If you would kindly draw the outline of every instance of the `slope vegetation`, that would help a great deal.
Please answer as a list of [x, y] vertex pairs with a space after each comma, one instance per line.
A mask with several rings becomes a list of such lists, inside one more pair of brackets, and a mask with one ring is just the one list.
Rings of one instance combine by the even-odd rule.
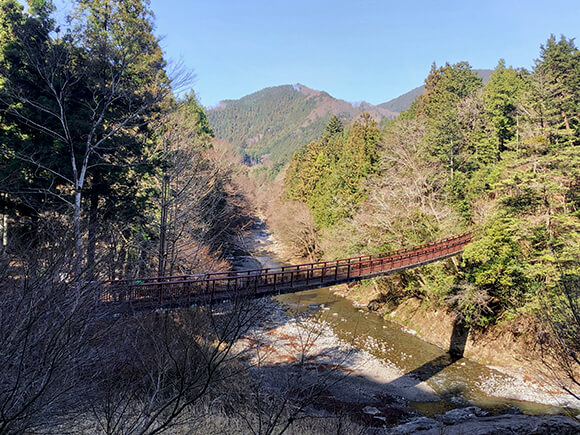
[[[294, 157], [286, 176], [283, 199], [293, 200], [288, 207], [307, 209], [313, 217], [297, 221], [298, 212], [288, 217], [295, 239], [308, 241], [308, 252], [330, 259], [390, 250], [466, 230], [472, 231], [475, 240], [465, 248], [461, 262], [450, 260], [384, 279], [376, 302], [396, 305], [410, 296], [454, 312], [463, 326], [479, 331], [516, 319], [535, 318], [534, 327], [547, 333], [542, 344], [555, 360], [561, 358], [569, 379], [580, 387], [580, 316], [580, 264], [577, 257], [580, 250], [580, 88], [579, 84], [580, 54], [572, 39], [551, 37], [541, 49], [533, 71], [511, 68], [502, 59], [486, 82], [465, 62], [433, 68], [425, 81], [425, 92], [377, 137], [374, 127], [364, 131], [359, 127], [314, 141]], [[355, 144], [347, 157], [345, 143]]]

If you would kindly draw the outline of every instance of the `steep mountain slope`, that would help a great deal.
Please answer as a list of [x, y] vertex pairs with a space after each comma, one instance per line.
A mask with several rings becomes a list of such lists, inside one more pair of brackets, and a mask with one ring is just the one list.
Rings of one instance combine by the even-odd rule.
[[[425, 86], [420, 86], [402, 95], [387, 102], [378, 105], [377, 107], [383, 108], [393, 112], [399, 113], [404, 111], [408, 109], [414, 100], [425, 91]], [[473, 70], [483, 81], [484, 85], [489, 81], [489, 78], [493, 70], [483, 69], [478, 70]]]
[[378, 107], [384, 108], [392, 111], [398, 113], [402, 112], [408, 109], [414, 100], [422, 94], [424, 93], [425, 89], [424, 85], [412, 90], [406, 93], [387, 102], [378, 105]]
[[[424, 92], [424, 85], [388, 102], [375, 106], [367, 102], [353, 103], [335, 98], [325, 92], [312, 89], [300, 84], [266, 88], [237, 100], [225, 100], [207, 113], [217, 137], [229, 143], [247, 165], [264, 164], [273, 175], [289, 161], [294, 152], [310, 142], [319, 138], [331, 116], [336, 115], [346, 124], [352, 121], [364, 112], [369, 112], [375, 120], [393, 119], [401, 112], [407, 109], [414, 100]], [[492, 70], [473, 70], [487, 83]]]
[[300, 84], [267, 88], [239, 99], [222, 101], [219, 106], [209, 111], [208, 116], [218, 138], [229, 142], [235, 150], [239, 152], [246, 163], [251, 165], [263, 163], [273, 167], [274, 171], [288, 162], [293, 153], [302, 146], [319, 137], [331, 116], [336, 114], [344, 123], [348, 123], [364, 112], [369, 112], [377, 121], [395, 118], [397, 114], [387, 109], [374, 106], [365, 102], [355, 104], [334, 98], [325, 92], [314, 90]]

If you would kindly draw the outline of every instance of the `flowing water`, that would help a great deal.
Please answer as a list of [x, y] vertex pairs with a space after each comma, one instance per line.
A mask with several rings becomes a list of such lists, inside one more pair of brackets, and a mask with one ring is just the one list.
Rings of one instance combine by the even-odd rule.
[[[404, 331], [400, 326], [366, 310], [356, 308], [351, 301], [336, 295], [328, 287], [277, 296], [276, 299], [285, 306], [289, 313], [305, 313], [329, 323], [338, 337], [356, 347], [365, 350], [377, 358], [393, 364], [404, 372], [420, 381], [426, 381], [443, 399], [437, 402], [411, 403], [415, 408], [428, 415], [441, 413], [453, 408], [475, 405], [495, 412], [511, 408], [517, 408], [526, 413], [532, 414], [560, 412], [561, 408], [528, 401], [510, 400], [489, 395], [483, 390], [496, 389], [510, 395], [510, 390], [522, 388], [518, 381], [497, 371], [464, 358], [452, 358], [447, 352], [416, 337], [411, 333]], [[273, 241], [263, 222], [258, 222], [243, 241], [243, 245], [253, 255], [236, 259], [235, 264], [238, 269], [253, 267], [277, 267], [283, 264], [272, 251]]]

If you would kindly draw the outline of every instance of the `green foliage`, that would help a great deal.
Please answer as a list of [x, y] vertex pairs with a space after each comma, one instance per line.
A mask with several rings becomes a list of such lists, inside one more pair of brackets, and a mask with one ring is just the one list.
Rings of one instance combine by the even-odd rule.
[[331, 119], [320, 141], [311, 143], [293, 156], [286, 173], [285, 184], [286, 195], [290, 199], [305, 202], [312, 210], [315, 222], [322, 227], [332, 226], [340, 220], [352, 215], [357, 206], [367, 195], [363, 184], [364, 180], [376, 170], [378, 161], [378, 143], [380, 134], [376, 123], [368, 113], [364, 113], [356, 120], [348, 131], [344, 134], [342, 125], [336, 117]]
[[512, 68], [505, 68], [505, 60], [501, 59], [491, 77], [485, 88], [483, 99], [485, 103], [485, 110], [493, 130], [493, 140], [497, 144], [499, 153], [506, 149], [507, 143], [511, 142], [516, 136], [517, 112], [517, 102], [523, 91], [525, 83], [520, 73]]
[[324, 132], [321, 140], [324, 141], [329, 139], [334, 136], [343, 132], [344, 128], [343, 124], [336, 115], [332, 115], [329, 121], [324, 130]]
[[313, 142], [294, 156], [286, 176], [287, 195], [310, 205], [318, 226], [325, 228], [322, 244], [327, 254], [334, 257], [364, 252], [375, 252], [419, 243], [471, 228], [475, 240], [465, 248], [461, 263], [444, 262], [401, 274], [399, 285], [405, 292], [456, 309], [469, 326], [484, 327], [518, 312], [532, 312], [540, 306], [540, 293], [558, 299], [562, 269], [567, 274], [579, 274], [577, 259], [580, 249], [580, 136], [578, 128], [580, 92], [578, 67], [579, 53], [572, 40], [552, 36], [542, 49], [534, 71], [514, 70], [501, 59], [485, 87], [466, 62], [436, 68], [435, 64], [426, 80], [425, 93], [394, 121], [388, 124], [380, 139], [377, 131], [358, 121], [344, 134]]
[[178, 108], [184, 112], [184, 118], [198, 141], [201, 141], [204, 146], [208, 146], [211, 140], [214, 136], [214, 132], [212, 126], [211, 126], [204, 107], [200, 104], [194, 91], [190, 91], [183, 96], [178, 102]]
[[446, 63], [445, 66], [437, 68], [434, 63], [429, 74], [425, 81], [425, 92], [421, 97], [418, 104], [418, 108], [420, 113], [431, 119], [435, 119], [452, 109], [454, 104], [466, 97], [474, 94], [482, 85], [482, 80], [471, 68], [467, 62], [460, 62], [453, 65]]
[[541, 46], [540, 59], [536, 60], [535, 74], [545, 79], [548, 94], [549, 112], [554, 113], [556, 133], [554, 140], [578, 144], [578, 137], [580, 130], [580, 52], [576, 47], [573, 39], [567, 39], [562, 35], [559, 41], [556, 41], [555, 35], [551, 35], [546, 44]]
[[272, 179], [290, 160], [293, 154], [310, 142], [319, 140], [324, 143], [325, 137], [334, 134], [341, 123], [352, 121], [365, 111], [370, 111], [376, 119], [390, 118], [395, 115], [367, 103], [356, 106], [344, 101], [336, 99], [324, 92], [315, 91], [298, 84], [267, 88], [237, 100], [222, 101], [218, 106], [209, 111], [209, 118], [218, 138], [225, 140], [248, 166], [265, 165], [268, 169], [260, 168], [256, 171]]
[[427, 141], [430, 145], [430, 150], [433, 156], [444, 162], [451, 175], [456, 170], [462, 168], [466, 161], [465, 150], [467, 146], [460, 123], [458, 103], [463, 99], [473, 95], [482, 87], [482, 81], [466, 62], [461, 62], [454, 65], [447, 64], [439, 69], [433, 64], [430, 73], [425, 82], [426, 92], [420, 97], [417, 107], [417, 115], [426, 119], [429, 129], [427, 136]]
[[[56, 243], [66, 244], [71, 233], [75, 243], [75, 274], [82, 261], [91, 269], [96, 263], [98, 250], [112, 262], [110, 275], [136, 273], [144, 275], [158, 237], [156, 199], [163, 190], [152, 181], [161, 173], [165, 174], [175, 161], [182, 162], [193, 155], [192, 148], [200, 152], [211, 147], [213, 132], [205, 112], [191, 92], [176, 102], [170, 91], [173, 83], [165, 73], [166, 62], [154, 32], [153, 14], [147, 0], [83, 0], [76, 2], [72, 18], [58, 28], [52, 16], [54, 9], [51, 1], [30, 1], [26, 10], [16, 1], [0, 0], [0, 179], [0, 212], [10, 218], [10, 234], [15, 243], [35, 243], [39, 239], [48, 239], [43, 229], [48, 228]], [[197, 213], [191, 221], [202, 222], [199, 234], [207, 234], [212, 240], [212, 249], [222, 245], [227, 220], [223, 214], [228, 198], [226, 191], [227, 176], [205, 157], [186, 162], [185, 167], [198, 172], [186, 182], [186, 170], [180, 170], [181, 191], [190, 193], [195, 186], [197, 195], [190, 194], [188, 205]], [[158, 138], [170, 131], [179, 132], [180, 159], [173, 153], [158, 152]], [[173, 205], [176, 197], [172, 192], [165, 199]], [[169, 121], [160, 127], [156, 121], [163, 117]]]
[[526, 277], [528, 265], [520, 259], [526, 256], [520, 243], [525, 236], [526, 222], [520, 219], [507, 217], [493, 220], [482, 229], [479, 237], [467, 246], [463, 254], [463, 268], [467, 280], [479, 287], [487, 290], [489, 294], [501, 300], [505, 303], [516, 306], [523, 302], [527, 294], [530, 284]]
[[208, 116], [217, 136], [235, 145], [246, 162], [255, 164], [263, 162], [264, 156], [272, 162], [287, 162], [295, 151], [306, 142], [320, 136], [329, 117], [322, 117], [305, 124], [304, 121], [316, 106], [316, 100], [296, 91], [292, 86], [281, 86], [273, 88], [268, 88], [236, 101], [223, 101], [220, 106], [210, 111]]

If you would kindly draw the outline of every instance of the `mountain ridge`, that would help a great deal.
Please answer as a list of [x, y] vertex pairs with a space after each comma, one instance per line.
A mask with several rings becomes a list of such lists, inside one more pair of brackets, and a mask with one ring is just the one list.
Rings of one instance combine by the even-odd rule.
[[[267, 87], [238, 99], [228, 99], [219, 102], [217, 106], [208, 110], [208, 117], [217, 137], [230, 144], [232, 148], [248, 166], [264, 165], [268, 167], [271, 175], [275, 175], [290, 159], [293, 154], [302, 147], [319, 138], [332, 115], [336, 115], [344, 124], [349, 124], [364, 112], [369, 112], [377, 122], [396, 118], [400, 112], [407, 110], [415, 99], [425, 91], [424, 86], [418, 87], [394, 99], [378, 105], [374, 105], [365, 101], [351, 102], [333, 97], [327, 91], [312, 89], [300, 83]], [[493, 70], [474, 70], [486, 84]]]
[[299, 83], [291, 85], [282, 85], [265, 88], [236, 100], [223, 100], [215, 108], [208, 110], [208, 117], [218, 138], [230, 143], [232, 147], [249, 166], [265, 162], [279, 168], [288, 162], [293, 153], [306, 144], [318, 138], [322, 133], [331, 116], [336, 115], [343, 123], [348, 124], [364, 112], [368, 112], [379, 122], [384, 119], [394, 119], [398, 114], [387, 109], [378, 107], [366, 102], [354, 103], [332, 97], [328, 92], [313, 89]]

